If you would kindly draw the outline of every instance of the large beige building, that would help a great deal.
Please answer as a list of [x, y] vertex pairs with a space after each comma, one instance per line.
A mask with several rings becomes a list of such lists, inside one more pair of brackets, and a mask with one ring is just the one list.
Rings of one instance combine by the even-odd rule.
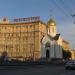
[[14, 57], [19, 58], [19, 57], [28, 58], [33, 58], [33, 57], [38, 58], [40, 57], [41, 49], [40, 51], [41, 47], [40, 46], [42, 37], [46, 34], [46, 25], [38, 19], [40, 18], [38, 17], [23, 18], [18, 19], [14, 19], [13, 23], [12, 21], [11, 23], [5, 16], [0, 22], [0, 54], [5, 51], [7, 51], [9, 57], [13, 57], [16, 58]]
[[62, 40], [62, 48], [67, 51], [70, 50], [70, 43], [63, 39]]
[[[5, 17], [1, 20], [0, 21], [0, 56], [3, 52], [7, 52], [9, 57], [18, 59], [23, 58], [23, 60], [30, 59], [31, 59], [31, 58], [35, 60], [36, 59], [45, 58], [45, 57], [49, 58], [50, 57], [54, 58], [54, 57], [58, 58], [62, 58], [62, 38], [58, 36], [57, 32], [56, 31], [56, 25], [55, 20], [54, 22], [51, 18], [47, 23], [48, 24], [43, 23], [39, 18], [40, 17], [35, 17], [23, 18], [13, 19], [15, 20], [11, 21], [6, 17]], [[48, 44], [47, 46], [46, 48], [46, 44]]]
[[71, 59], [75, 60], [75, 50], [70, 50], [71, 54]]
[[71, 52], [71, 59], [75, 60], [75, 50], [72, 50], [70, 46], [70, 43], [67, 41], [62, 39], [62, 46], [63, 50]]

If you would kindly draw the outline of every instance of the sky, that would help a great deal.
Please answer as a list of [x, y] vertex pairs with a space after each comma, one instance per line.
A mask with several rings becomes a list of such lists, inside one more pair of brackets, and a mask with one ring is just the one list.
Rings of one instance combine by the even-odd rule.
[[52, 18], [56, 21], [57, 27], [57, 32], [60, 33], [62, 38], [70, 42], [70, 44], [73, 50], [74, 48], [75, 50], [75, 27], [74, 20], [75, 22], [75, 17], [72, 17], [73, 14], [75, 14], [75, 0], [0, 0], [0, 19], [5, 16], [6, 16], [10, 19], [17, 18], [22, 18], [36, 16], [40, 16], [40, 18], [43, 22], [47, 23], [47, 21], [51, 18]]

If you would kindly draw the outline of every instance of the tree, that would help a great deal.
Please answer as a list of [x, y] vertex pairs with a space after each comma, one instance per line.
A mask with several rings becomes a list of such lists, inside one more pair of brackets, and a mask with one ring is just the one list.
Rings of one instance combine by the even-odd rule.
[[70, 59], [71, 57], [71, 52], [68, 50], [63, 50], [63, 59]]
[[67, 54], [68, 58], [71, 58], [71, 52], [69, 51], [67, 51]]

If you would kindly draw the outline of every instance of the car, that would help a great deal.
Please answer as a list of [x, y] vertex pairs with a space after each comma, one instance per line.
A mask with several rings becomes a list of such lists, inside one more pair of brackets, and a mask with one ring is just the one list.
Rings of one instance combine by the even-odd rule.
[[75, 69], [75, 60], [72, 60], [68, 61], [65, 65], [65, 69]]

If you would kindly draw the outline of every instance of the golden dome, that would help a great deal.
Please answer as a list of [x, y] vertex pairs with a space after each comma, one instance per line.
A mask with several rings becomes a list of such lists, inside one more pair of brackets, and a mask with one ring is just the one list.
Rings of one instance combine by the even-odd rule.
[[50, 19], [47, 23], [48, 26], [52, 26], [56, 25], [55, 21], [52, 19]]

